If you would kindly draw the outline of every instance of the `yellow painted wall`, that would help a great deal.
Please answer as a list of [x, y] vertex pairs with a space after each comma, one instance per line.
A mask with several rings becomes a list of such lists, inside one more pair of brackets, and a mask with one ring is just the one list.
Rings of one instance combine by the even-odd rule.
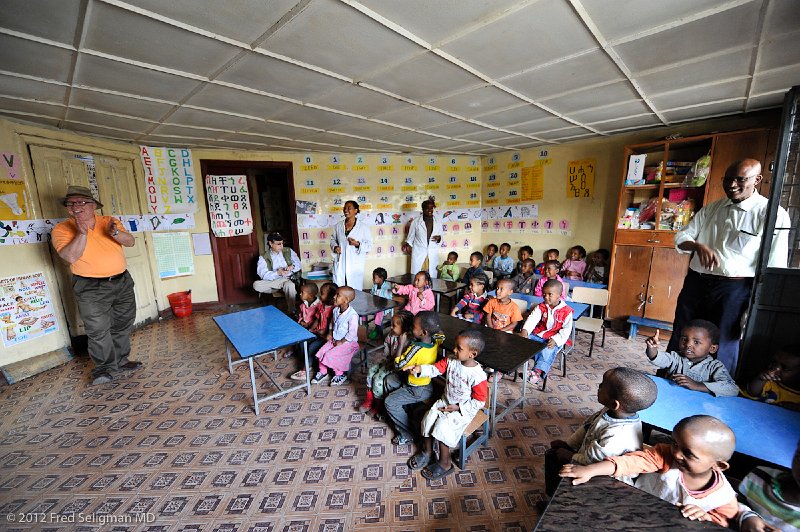
[[[456, 244], [460, 262], [467, 262], [470, 249], [484, 249], [487, 243], [509, 241], [515, 249], [526, 243], [534, 248], [537, 259], [545, 248], [556, 247], [563, 251], [578, 242], [591, 251], [599, 246], [610, 248], [616, 219], [616, 204], [623, 168], [622, 152], [624, 145], [655, 140], [676, 131], [684, 135], [767, 126], [777, 127], [780, 115], [776, 112], [752, 114], [746, 118], [721, 119], [554, 146], [496, 154], [498, 179], [508, 179], [508, 164], [516, 153], [525, 164], [539, 159], [540, 150], [546, 149], [550, 163], [544, 167], [544, 198], [538, 202], [539, 219], [570, 220], [572, 234], [537, 234], [508, 231], [482, 233], [479, 227], [464, 232], [463, 221], [455, 220], [448, 225], [459, 224], [459, 234], [447, 234], [446, 242]], [[406, 209], [418, 213], [420, 201], [430, 193], [436, 196], [440, 210], [455, 210], [459, 207], [474, 207], [476, 190], [483, 207], [489, 198], [486, 181], [490, 172], [483, 168], [479, 170], [481, 188], [475, 188], [470, 179], [476, 172], [469, 161], [475, 157], [461, 156], [438, 155], [430, 162], [430, 156], [415, 156], [409, 164], [405, 156], [393, 155], [384, 165], [380, 155], [367, 154], [361, 162], [358, 154], [339, 154], [339, 168], [331, 159], [332, 154], [311, 153], [312, 163], [307, 162], [305, 153], [193, 149], [195, 170], [199, 173], [201, 159], [240, 161], [290, 161], [293, 165], [297, 200], [318, 200], [320, 213], [333, 212], [339, 208], [334, 199], [344, 200], [361, 195], [377, 211]], [[40, 202], [54, 202], [58, 198], [38, 198], [26, 142], [31, 141], [68, 150], [107, 154], [133, 160], [137, 179], [144, 184], [143, 171], [136, 145], [0, 118], [0, 151], [23, 155], [23, 174], [32, 218], [41, 218]], [[214, 264], [212, 256], [195, 256], [195, 275], [164, 280], [153, 278], [155, 293], [159, 309], [167, 308], [166, 294], [191, 289], [194, 302], [217, 301]], [[56, 286], [52, 271], [54, 257], [48, 244], [0, 246], [0, 278], [43, 270], [53, 291]], [[593, 198], [567, 199], [565, 178], [569, 161], [590, 158], [596, 159], [595, 185]], [[0, 366], [54, 349], [68, 343], [66, 326], [61, 322], [59, 332], [3, 350], [0, 354]], [[394, 274], [408, 271], [407, 255], [369, 257], [366, 272], [381, 265]], [[327, 242], [310, 240], [301, 244], [301, 252], [309, 250], [313, 257], [304, 260], [304, 270], [319, 259], [319, 249], [327, 249]], [[203, 195], [198, 193], [195, 234], [209, 231]], [[394, 190], [379, 190], [381, 176], [389, 179]], [[400, 244], [402, 234], [380, 241], [382, 245]], [[371, 190], [357, 190], [359, 177], [366, 178]], [[341, 191], [332, 191], [336, 177], [347, 183]], [[57, 313], [63, 314], [58, 296], [52, 296]], [[411, 178], [414, 189], [403, 190], [406, 178]], [[142, 184], [139, 203], [144, 213], [145, 206]], [[146, 237], [152, 254], [152, 242]]]

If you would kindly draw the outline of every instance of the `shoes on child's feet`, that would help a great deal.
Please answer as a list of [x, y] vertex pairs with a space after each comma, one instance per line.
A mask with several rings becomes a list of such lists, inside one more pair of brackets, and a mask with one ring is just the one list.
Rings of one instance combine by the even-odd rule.
[[412, 439], [404, 436], [402, 435], [397, 435], [392, 439], [392, 443], [396, 445], [404, 445], [412, 443]]
[[330, 386], [340, 386], [344, 384], [348, 381], [348, 378], [346, 374], [342, 374], [344, 375], [335, 375], [332, 379], [330, 383]]
[[306, 379], [306, 371], [304, 370], [299, 370], [289, 376], [290, 379], [296, 381], [305, 381]]
[[368, 389], [366, 398], [362, 404], [359, 408], [359, 412], [366, 413], [370, 411], [373, 407], [374, 395], [371, 389]]
[[377, 327], [373, 329], [368, 333], [367, 338], [370, 340], [377, 340], [379, 337], [380, 333], [378, 328]]
[[326, 382], [330, 377], [327, 373], [317, 372], [317, 373], [311, 381], [312, 384], [318, 384]]
[[536, 384], [540, 382], [544, 378], [544, 374], [541, 370], [537, 369], [529, 370], [527, 381], [531, 384]]

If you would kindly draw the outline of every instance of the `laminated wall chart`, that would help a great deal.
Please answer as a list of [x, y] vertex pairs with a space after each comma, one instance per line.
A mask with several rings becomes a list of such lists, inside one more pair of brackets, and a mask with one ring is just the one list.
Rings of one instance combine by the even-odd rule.
[[34, 273], [4, 278], [0, 279], [0, 332], [2, 336], [2, 346], [8, 347], [57, 331], [58, 327], [46, 281], [43, 272]]
[[205, 179], [209, 217], [211, 221], [211, 230], [216, 237], [225, 237], [242, 236], [252, 233], [253, 225], [247, 180], [246, 175], [231, 175], [225, 176], [207, 175]]
[[177, 232], [175, 233], [158, 233], [152, 235], [157, 266], [160, 278], [194, 275], [194, 267], [192, 245], [189, 232]]
[[157, 214], [194, 213], [197, 207], [196, 199], [197, 187], [193, 165], [191, 150], [186, 148], [175, 148], [140, 146], [140, 154], [144, 170], [146, 196], [148, 208], [148, 213]]

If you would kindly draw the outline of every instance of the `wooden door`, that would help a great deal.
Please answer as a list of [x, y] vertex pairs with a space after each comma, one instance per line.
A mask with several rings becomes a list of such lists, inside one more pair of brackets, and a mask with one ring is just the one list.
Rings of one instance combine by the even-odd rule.
[[612, 319], [633, 316], [643, 316], [643, 311], [647, 289], [651, 258], [653, 248], [645, 246], [633, 246], [623, 245], [615, 248], [612, 264], [613, 275], [610, 287], [610, 295], [607, 316]]
[[769, 193], [769, 166], [772, 161], [765, 160], [770, 156], [770, 140], [769, 130], [752, 130], [744, 132], [718, 135], [715, 139], [714, 144], [711, 170], [706, 185], [707, 190], [705, 196], [704, 205], [725, 197], [725, 193], [722, 187], [722, 179], [728, 166], [735, 161], [747, 158], [753, 158], [761, 161], [763, 165], [762, 174], [764, 174], [766, 183], [761, 182], [764, 189], [759, 192], [764, 195]]
[[[43, 146], [29, 146], [30, 150], [38, 193], [43, 217], [50, 219], [67, 218], [67, 213], [59, 200], [64, 196], [69, 185], [77, 185], [93, 188], [90, 178], [91, 168], [87, 163], [94, 163], [94, 173], [91, 180], [96, 183], [100, 201], [104, 204], [101, 214], [139, 214], [137, 189], [131, 160], [120, 160], [96, 154], [77, 153]], [[136, 244], [133, 248], [125, 248], [128, 267], [136, 285], [137, 311], [136, 324], [158, 316], [148, 254], [143, 233], [135, 236]], [[71, 337], [85, 334], [72, 289], [72, 275], [68, 266], [51, 247], [56, 277], [59, 285], [59, 291]]]
[[648, 283], [646, 304], [644, 308], [644, 317], [670, 323], [674, 320], [677, 298], [683, 286], [684, 279], [686, 275], [691, 255], [679, 253], [673, 248], [659, 247], [653, 249]]
[[[96, 177], [101, 201], [104, 205], [101, 213], [108, 215], [140, 214], [138, 193], [132, 161], [100, 156], [95, 156]], [[123, 248], [126, 257], [127, 267], [133, 279], [137, 308], [135, 323], [139, 324], [157, 317], [158, 311], [153, 282], [153, 274], [145, 234], [140, 232], [134, 234], [135, 246]]]

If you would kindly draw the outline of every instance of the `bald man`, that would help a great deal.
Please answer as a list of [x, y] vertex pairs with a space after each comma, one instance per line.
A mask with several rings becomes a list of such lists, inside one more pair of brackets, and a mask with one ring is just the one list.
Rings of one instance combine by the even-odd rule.
[[[705, 206], [697, 213], [685, 229], [675, 235], [677, 252], [693, 254], [677, 303], [672, 335], [667, 350], [678, 351], [681, 331], [685, 324], [694, 319], [707, 319], [720, 328], [720, 344], [717, 357], [733, 376], [736, 372], [739, 352], [740, 322], [749, 300], [765, 226], [768, 200], [755, 189], [761, 181], [761, 163], [754, 159], [743, 159], [730, 165], [723, 176], [723, 188], [727, 197]], [[787, 213], [782, 207], [778, 207], [777, 219], [768, 263], [770, 267], [786, 267], [788, 254], [788, 229], [791, 224]]]

